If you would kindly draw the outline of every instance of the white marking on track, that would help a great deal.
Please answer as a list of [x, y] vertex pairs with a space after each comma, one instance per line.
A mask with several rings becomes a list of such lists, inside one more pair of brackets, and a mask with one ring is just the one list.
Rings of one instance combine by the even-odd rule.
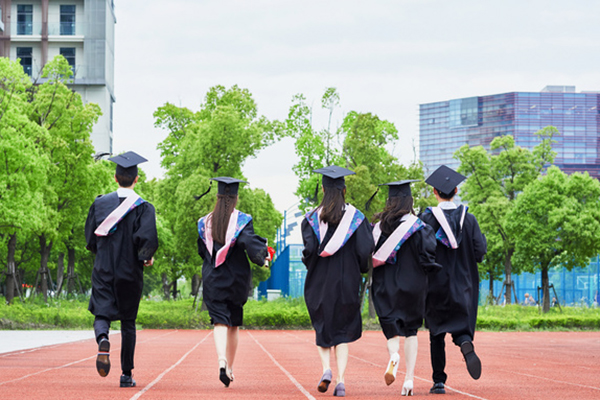
[[187, 356], [191, 353], [210, 336], [214, 332], [210, 331], [207, 335], [185, 354], [174, 364], [164, 371], [154, 380], [135, 395], [129, 400], [135, 400], [139, 398], [156, 384], [168, 373], [176, 367], [187, 358]]
[[506, 370], [501, 371], [503, 372], [510, 373], [533, 378], [547, 380], [552, 382], [566, 384], [581, 387], [600, 391], [600, 387], [597, 387], [570, 382], [557, 380], [540, 376], [522, 373]]
[[269, 357], [273, 362], [290, 380], [307, 398], [312, 400], [316, 400], [291, 374], [282, 366], [276, 360], [258, 341], [249, 331], [248, 334], [256, 343]]

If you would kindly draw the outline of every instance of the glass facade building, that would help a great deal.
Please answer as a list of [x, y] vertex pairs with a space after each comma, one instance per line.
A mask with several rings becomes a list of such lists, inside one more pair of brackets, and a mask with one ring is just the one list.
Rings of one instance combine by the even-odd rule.
[[560, 133], [553, 148], [557, 153], [554, 164], [566, 173], [585, 171], [596, 178], [600, 178], [600, 92], [584, 92], [576, 93], [574, 86], [548, 86], [540, 92], [514, 92], [485, 96], [457, 99], [420, 105], [420, 159], [424, 164], [426, 176], [442, 164], [455, 169], [460, 165], [453, 157], [456, 150], [465, 144], [472, 146], [482, 145], [488, 150], [490, 142], [497, 136], [512, 135], [517, 145], [531, 150], [540, 141], [534, 133], [548, 126], [555, 126]]

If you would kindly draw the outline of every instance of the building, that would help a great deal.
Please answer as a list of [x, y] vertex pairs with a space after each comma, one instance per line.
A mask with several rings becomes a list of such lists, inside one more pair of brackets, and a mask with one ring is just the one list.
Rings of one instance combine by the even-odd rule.
[[96, 103], [101, 107], [103, 115], [99, 119], [92, 132], [91, 139], [98, 153], [112, 153], [113, 128], [112, 130], [114, 94], [114, 31], [116, 21], [113, 0], [0, 0], [0, 56], [14, 60], [18, 59], [26, 72], [34, 82], [39, 80], [43, 66], [58, 54], [62, 54], [72, 66], [74, 73], [74, 83], [70, 86], [81, 95], [84, 103]]
[[517, 145], [529, 149], [533, 148], [539, 141], [535, 135], [538, 130], [548, 126], [555, 126], [560, 133], [553, 148], [557, 153], [554, 164], [565, 172], [588, 171], [591, 176], [600, 178], [600, 92], [585, 92], [575, 93], [575, 86], [548, 86], [540, 92], [514, 92], [484, 96], [457, 99], [420, 105], [420, 159], [424, 165], [426, 175], [444, 164], [455, 169], [459, 166], [459, 162], [453, 158], [455, 151], [465, 144], [472, 146], [482, 145], [489, 150], [489, 145], [496, 136], [512, 135]]

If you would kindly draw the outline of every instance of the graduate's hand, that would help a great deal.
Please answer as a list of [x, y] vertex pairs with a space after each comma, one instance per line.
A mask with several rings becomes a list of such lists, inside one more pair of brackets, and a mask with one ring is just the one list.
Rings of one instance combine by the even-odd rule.
[[152, 266], [154, 262], [154, 258], [153, 257], [149, 260], [145, 260], [143, 264], [145, 266]]

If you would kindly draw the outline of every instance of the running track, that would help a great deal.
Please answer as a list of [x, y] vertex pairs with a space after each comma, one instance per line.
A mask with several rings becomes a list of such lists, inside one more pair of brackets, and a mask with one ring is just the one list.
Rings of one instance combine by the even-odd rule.
[[[98, 377], [95, 368], [96, 345], [93, 339], [9, 353], [0, 354], [0, 399], [149, 399], [315, 399], [332, 398], [333, 384], [327, 393], [322, 394], [315, 390], [322, 371], [311, 331], [240, 331], [240, 343], [234, 367], [235, 380], [228, 389], [218, 381], [216, 354], [211, 330], [143, 330], [138, 332], [134, 377], [138, 383], [136, 388], [118, 388], [120, 335], [111, 335], [111, 374], [105, 378]], [[475, 342], [476, 350], [482, 360], [483, 372], [480, 380], [474, 381], [468, 375], [458, 348], [447, 339], [447, 372], [449, 376], [446, 395], [431, 395], [427, 392], [431, 386], [427, 332], [420, 331], [414, 395], [433, 399], [565, 399], [600, 399], [600, 334], [596, 332], [477, 332]], [[397, 381], [389, 387], [384, 384], [383, 376], [388, 357], [382, 332], [363, 332], [363, 338], [350, 345], [350, 359], [346, 377], [346, 396], [357, 399], [379, 399], [399, 397], [403, 379], [404, 361], [402, 357]]]

